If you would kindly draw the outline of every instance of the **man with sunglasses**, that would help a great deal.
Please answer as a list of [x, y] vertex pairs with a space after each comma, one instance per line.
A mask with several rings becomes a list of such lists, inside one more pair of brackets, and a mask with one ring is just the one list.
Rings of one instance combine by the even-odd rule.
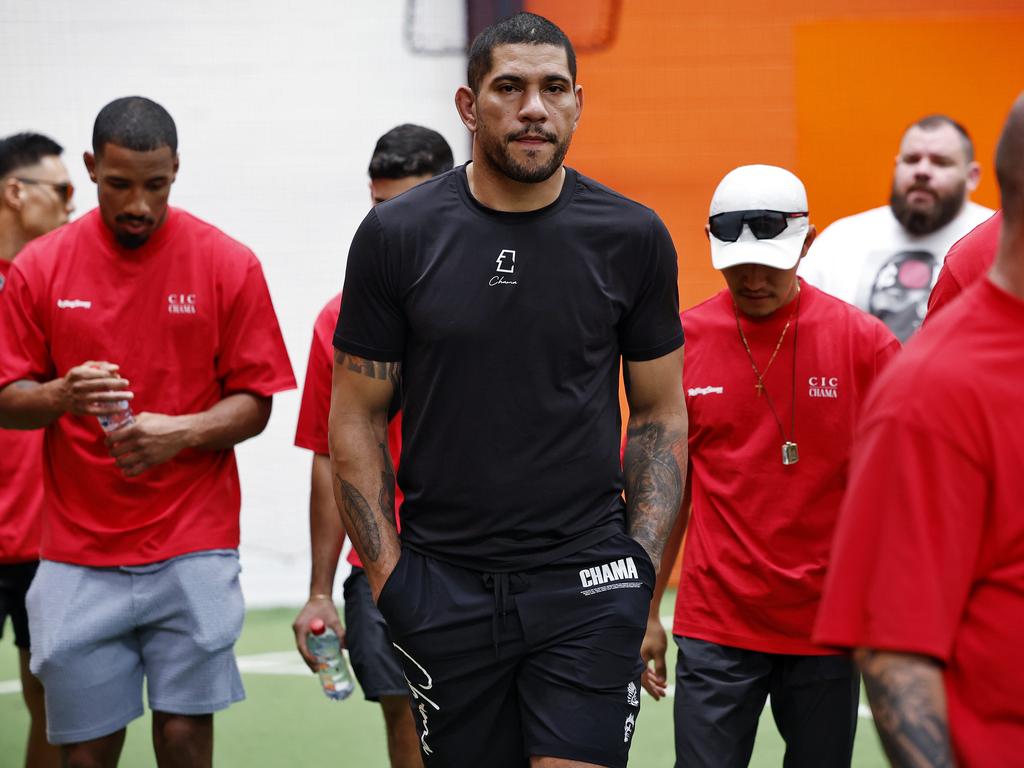
[[[666, 548], [666, 562], [672, 562], [688, 529], [673, 630], [678, 656], [674, 696], [677, 765], [745, 766], [749, 761], [759, 720], [767, 695], [786, 746], [786, 766], [843, 766], [851, 761], [860, 684], [850, 659], [811, 643], [811, 631], [828, 559], [832, 532], [846, 483], [846, 465], [856, 412], [880, 369], [899, 350], [899, 342], [880, 321], [796, 278], [797, 267], [815, 237], [803, 184], [790, 172], [771, 165], [740, 166], [725, 176], [713, 195], [707, 229], [714, 268], [721, 270], [728, 288], [682, 315], [686, 345], [683, 377], [689, 415], [689, 469], [682, 513]], [[659, 615], [661, 596], [670, 573], [662, 571], [650, 613], [643, 657], [655, 663], [644, 675], [644, 686], [657, 700], [667, 693], [665, 658], [667, 640]], [[691, 499], [693, 506], [688, 525], [685, 512]]]
[[[14, 265], [0, 309], [0, 324], [16, 342], [0, 345], [0, 424], [27, 430], [45, 426], [43, 479], [45, 512], [40, 565], [26, 600], [32, 637], [31, 670], [45, 686], [48, 739], [61, 747], [65, 766], [116, 766], [129, 722], [142, 715], [144, 680], [152, 715], [152, 739], [158, 765], [210, 766], [213, 752], [213, 714], [245, 696], [233, 652], [244, 619], [238, 560], [240, 489], [233, 445], [261, 433], [270, 417], [272, 394], [296, 386], [259, 261], [248, 248], [168, 202], [179, 166], [177, 128], [167, 109], [141, 96], [113, 100], [98, 113], [85, 165], [97, 187], [99, 208], [27, 247]], [[101, 429], [100, 418], [124, 418], [118, 428]]]
[[925, 316], [929, 294], [949, 247], [994, 212], [967, 199], [979, 183], [980, 165], [975, 161], [973, 142], [964, 127], [945, 115], [930, 115], [915, 122], [904, 132], [895, 161], [889, 204], [836, 221], [820, 233], [799, 272], [810, 283], [879, 317], [903, 342], [916, 330]]
[[[19, 670], [23, 696], [30, 715], [30, 729], [26, 753], [26, 767], [59, 766], [59, 750], [47, 744], [45, 730], [45, 705], [42, 685], [29, 671], [30, 637], [24, 599], [38, 566], [42, 505], [42, 431], [0, 430], [0, 635], [7, 616], [11, 617], [15, 643], [19, 652]], [[0, 301], [4, 301], [4, 286], [14, 260], [28, 243], [66, 223], [73, 209], [73, 191], [68, 172], [61, 159], [62, 147], [50, 138], [36, 133], [19, 133], [0, 140]], [[0, 343], [10, 343], [6, 337]]]

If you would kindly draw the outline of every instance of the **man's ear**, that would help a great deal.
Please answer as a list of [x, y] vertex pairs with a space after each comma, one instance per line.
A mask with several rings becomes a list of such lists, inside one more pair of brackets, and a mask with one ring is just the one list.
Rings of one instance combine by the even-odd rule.
[[817, 231], [815, 226], [811, 224], [808, 229], [802, 249], [800, 259], [802, 260], [806, 255], [817, 235]]
[[704, 227], [704, 231], [705, 235], [709, 242], [710, 242], [710, 226], [708, 222], [705, 222]]
[[973, 192], [978, 186], [980, 182], [981, 166], [977, 161], [973, 161], [968, 165], [968, 169], [966, 181], [966, 187], [968, 192]]
[[476, 95], [469, 87], [464, 85], [457, 90], [455, 96], [455, 104], [460, 118], [466, 127], [471, 133], [475, 133], [478, 125], [475, 109]]
[[97, 182], [96, 171], [96, 159], [92, 152], [83, 152], [83, 160], [89, 176], [91, 180], [95, 183]]
[[16, 211], [20, 211], [22, 207], [22, 199], [24, 190], [20, 182], [13, 177], [9, 177], [4, 181], [0, 196], [3, 205]]
[[583, 91], [582, 86], [576, 85], [574, 89], [576, 104], [576, 117], [573, 126], [573, 131], [575, 131], [577, 127], [583, 111]]

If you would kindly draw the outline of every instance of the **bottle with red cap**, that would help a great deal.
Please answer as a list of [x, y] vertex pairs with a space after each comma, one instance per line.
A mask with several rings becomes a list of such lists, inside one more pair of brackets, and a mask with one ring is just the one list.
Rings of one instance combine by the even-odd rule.
[[324, 692], [327, 697], [334, 700], [342, 700], [348, 697], [354, 690], [353, 676], [346, 657], [341, 648], [337, 634], [320, 619], [314, 619], [310, 624], [310, 631], [307, 635], [307, 646], [317, 662], [317, 672]]

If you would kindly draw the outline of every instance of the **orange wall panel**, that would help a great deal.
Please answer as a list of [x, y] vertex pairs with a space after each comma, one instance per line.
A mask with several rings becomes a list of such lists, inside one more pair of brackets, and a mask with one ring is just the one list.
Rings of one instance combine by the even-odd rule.
[[1009, 107], [1024, 85], [1024, 59], [1020, 56], [1024, 38], [1024, 17], [978, 19], [967, 17], [931, 21], [890, 19], [799, 24], [796, 35], [798, 171], [808, 187], [816, 220], [821, 224], [887, 202], [893, 162], [903, 128], [920, 117], [937, 111], [960, 121], [972, 136], [982, 169], [981, 185], [972, 198], [985, 205], [998, 208], [998, 191], [991, 164], [995, 146]]

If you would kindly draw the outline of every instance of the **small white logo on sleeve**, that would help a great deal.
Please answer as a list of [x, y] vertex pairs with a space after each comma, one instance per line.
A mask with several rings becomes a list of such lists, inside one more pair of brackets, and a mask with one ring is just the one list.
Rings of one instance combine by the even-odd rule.
[[57, 299], [57, 307], [61, 309], [91, 309], [91, 301], [87, 300], [73, 299]]
[[702, 387], [689, 388], [686, 393], [692, 397], [714, 394], [724, 394], [724, 387], [720, 386], [706, 386]]
[[[516, 251], [511, 249], [505, 249], [501, 251], [496, 260], [496, 273], [514, 274], [515, 269]], [[489, 286], [504, 285], [517, 285], [517, 281], [504, 279], [501, 274], [495, 274], [489, 281]]]
[[635, 717], [634, 713], [630, 713], [625, 721], [624, 728], [624, 743], [628, 743], [630, 740], [634, 730], [635, 724]]
[[813, 398], [819, 398], [838, 399], [839, 378], [835, 376], [818, 375], [809, 377], [808, 382], [808, 395]]
[[629, 706], [638, 707], [640, 706], [638, 691], [636, 684], [632, 681], [628, 684], [627, 691], [627, 703]]

